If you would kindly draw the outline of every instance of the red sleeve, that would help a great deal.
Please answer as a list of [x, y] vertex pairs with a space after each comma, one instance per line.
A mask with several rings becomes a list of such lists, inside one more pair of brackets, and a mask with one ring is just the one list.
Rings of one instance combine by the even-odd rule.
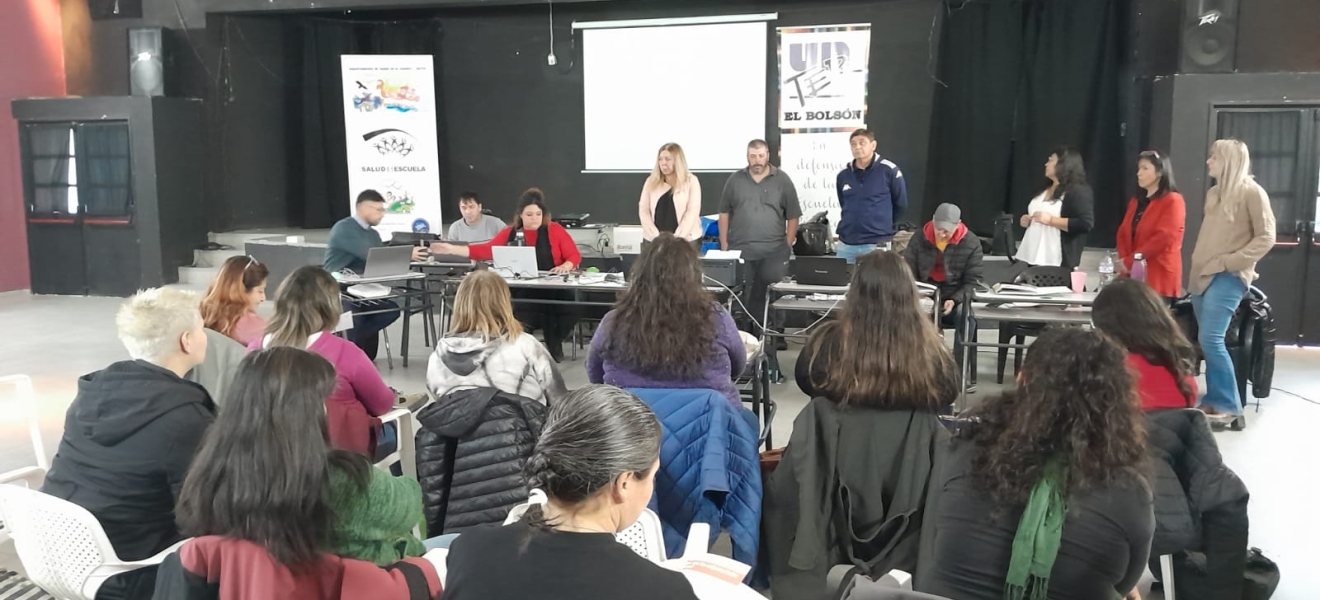
[[566, 262], [572, 262], [575, 267], [580, 266], [582, 258], [576, 243], [566, 229], [557, 223], [551, 223], [549, 231], [553, 245], [553, 253], [559, 255], [559, 260], [557, 266]]
[[1130, 269], [1133, 252], [1131, 245], [1131, 228], [1137, 204], [1137, 200], [1133, 198], [1129, 202], [1124, 218], [1116, 234], [1116, 250], [1118, 255], [1125, 265]]
[[491, 248], [494, 246], [505, 246], [512, 229], [511, 225], [500, 230], [490, 241], [468, 245], [469, 257], [473, 260], [492, 260], [493, 256]]
[[1153, 234], [1143, 239], [1138, 239], [1136, 245], [1132, 252], [1142, 252], [1144, 256], [1151, 257], [1162, 255], [1168, 252], [1180, 252], [1181, 248], [1174, 248], [1176, 240], [1181, 239], [1185, 226], [1185, 202], [1181, 194], [1174, 192], [1169, 192], [1168, 197], [1161, 200], [1161, 210], [1158, 217], [1158, 225]]

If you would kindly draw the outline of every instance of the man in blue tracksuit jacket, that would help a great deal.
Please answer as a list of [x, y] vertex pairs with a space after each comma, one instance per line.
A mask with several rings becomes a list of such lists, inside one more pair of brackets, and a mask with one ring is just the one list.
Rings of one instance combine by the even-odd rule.
[[850, 147], [854, 160], [838, 174], [835, 184], [842, 213], [836, 230], [839, 242], [835, 253], [852, 264], [858, 256], [876, 249], [878, 244], [888, 244], [895, 234], [895, 222], [908, 201], [905, 181], [898, 166], [891, 161], [882, 159], [875, 151], [877, 146], [874, 134], [866, 129], [858, 129], [850, 135]]

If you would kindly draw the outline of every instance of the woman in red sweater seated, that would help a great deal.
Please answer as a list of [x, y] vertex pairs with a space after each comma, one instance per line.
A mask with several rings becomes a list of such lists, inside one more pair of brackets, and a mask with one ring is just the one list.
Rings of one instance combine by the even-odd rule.
[[1196, 404], [1197, 388], [1192, 372], [1195, 350], [1173, 318], [1166, 303], [1145, 283], [1130, 279], [1119, 279], [1102, 289], [1093, 306], [1092, 321], [1095, 328], [1129, 350], [1128, 363], [1138, 374], [1138, 389], [1143, 410], [1147, 411], [1174, 408], [1190, 408]]
[[1181, 248], [1183, 243], [1185, 224], [1185, 200], [1175, 187], [1171, 161], [1168, 156], [1154, 150], [1149, 150], [1139, 154], [1137, 177], [1139, 188], [1136, 197], [1131, 199], [1125, 216], [1116, 236], [1117, 252], [1127, 273], [1131, 273], [1136, 254], [1141, 254], [1147, 264], [1145, 281], [1157, 294], [1171, 300], [1181, 296], [1182, 261]]
[[[581, 255], [575, 242], [564, 227], [552, 221], [543, 192], [537, 188], [529, 188], [522, 195], [511, 225], [503, 229], [488, 242], [463, 246], [440, 242], [432, 245], [431, 252], [467, 257], [476, 260], [492, 260], [492, 246], [517, 245], [517, 236], [522, 233], [526, 245], [535, 247], [538, 270], [554, 273], [570, 273], [581, 263]], [[517, 298], [572, 300], [571, 292], [548, 290], [513, 290], [516, 315], [529, 332], [542, 328], [546, 346], [557, 363], [563, 358], [562, 343], [571, 331], [578, 318], [573, 306], [552, 304], [524, 304], [518, 307]]]

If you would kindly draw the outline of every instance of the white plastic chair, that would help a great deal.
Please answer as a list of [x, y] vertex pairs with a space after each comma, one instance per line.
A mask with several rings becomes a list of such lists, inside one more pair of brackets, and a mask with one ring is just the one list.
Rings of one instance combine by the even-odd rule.
[[[36, 465], [16, 469], [0, 474], [0, 484], [15, 484], [30, 488], [39, 488], [44, 481], [45, 474], [49, 470], [50, 464], [45, 452], [44, 445], [36, 412], [32, 383], [29, 377], [24, 375], [0, 376], [0, 386], [11, 385], [15, 388], [13, 402], [0, 403], [0, 410], [5, 414], [14, 415], [27, 420], [30, 437], [34, 452]], [[4, 523], [0, 520], [0, 543], [7, 541], [10, 536]]]
[[[627, 546], [639, 555], [657, 564], [666, 560], [663, 533], [658, 515], [649, 509], [643, 509], [636, 523], [615, 535], [616, 541]], [[519, 521], [531, 505], [544, 506], [549, 500], [541, 490], [533, 490], [528, 502], [515, 506], [510, 512], [503, 524], [508, 525]]]
[[124, 561], [119, 559], [103, 529], [94, 516], [84, 508], [56, 497], [15, 485], [0, 485], [0, 513], [10, 530], [18, 556], [31, 581], [55, 597], [76, 600], [93, 600], [97, 591], [109, 577], [144, 567], [157, 565], [184, 543], [179, 543], [147, 559], [136, 561]]
[[413, 414], [405, 408], [400, 407], [394, 409], [379, 417], [382, 424], [393, 422], [397, 424], [397, 443], [396, 450], [376, 463], [376, 466], [386, 468], [395, 462], [401, 463], [401, 471], [403, 475], [413, 479], [417, 478], [416, 468], [415, 427], [415, 420]]

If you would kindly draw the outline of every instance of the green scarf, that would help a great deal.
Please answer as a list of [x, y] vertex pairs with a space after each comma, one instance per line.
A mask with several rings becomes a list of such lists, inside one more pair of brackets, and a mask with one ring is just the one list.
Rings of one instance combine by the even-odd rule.
[[1057, 458], [1047, 463], [1039, 479], [1032, 488], [1029, 500], [1022, 514], [1013, 542], [1011, 559], [1007, 576], [1004, 596], [1005, 600], [1046, 600], [1050, 575], [1061, 544], [1062, 530], [1067, 507], [1064, 491], [1067, 470]]

